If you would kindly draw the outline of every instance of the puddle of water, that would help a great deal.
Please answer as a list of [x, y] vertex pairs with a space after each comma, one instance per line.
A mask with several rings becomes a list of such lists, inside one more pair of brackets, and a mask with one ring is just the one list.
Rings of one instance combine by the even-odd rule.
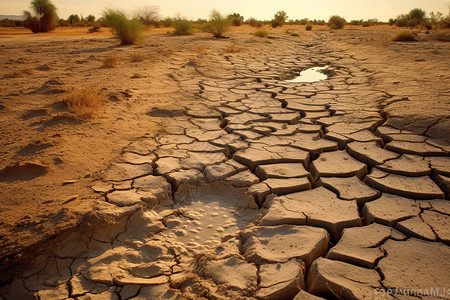
[[237, 232], [244, 229], [253, 223], [259, 215], [259, 213], [253, 198], [246, 194], [243, 190], [223, 185], [212, 184], [212, 185], [194, 188], [189, 190], [178, 190], [175, 198], [177, 203], [174, 208], [181, 212], [182, 216], [172, 216], [165, 220], [170, 229], [160, 233], [168, 239], [188, 250], [195, 252], [211, 249], [221, 242], [222, 237], [235, 234]]
[[315, 82], [327, 79], [328, 76], [320, 71], [327, 70], [329, 66], [326, 66], [322, 67], [315, 67], [307, 69], [299, 73], [301, 74], [295, 78], [291, 80], [286, 80], [286, 82], [295, 83], [308, 83]]

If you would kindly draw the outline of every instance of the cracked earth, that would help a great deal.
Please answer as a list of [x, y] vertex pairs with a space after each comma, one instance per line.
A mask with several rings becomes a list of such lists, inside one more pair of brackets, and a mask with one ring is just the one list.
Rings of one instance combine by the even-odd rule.
[[[0, 289], [1, 299], [25, 299], [34, 296], [40, 299], [319, 299], [405, 299], [409, 296], [389, 294], [389, 290], [441, 289], [439, 295], [414, 295], [415, 299], [450, 298], [444, 291], [450, 288], [450, 135], [448, 71], [431, 90], [421, 81], [413, 81], [379, 56], [385, 50], [343, 43], [356, 33], [344, 32], [334, 37], [326, 32], [317, 32], [302, 41], [278, 33], [273, 43], [283, 43], [283, 47], [273, 50], [272, 45], [252, 46], [252, 51], [199, 56], [170, 71], [170, 76], [183, 94], [196, 101], [170, 108], [155, 106], [148, 114], [165, 129], [157, 136], [144, 135], [129, 143], [91, 187], [98, 196], [80, 225], [3, 261], [3, 285]], [[326, 80], [308, 83], [290, 82], [303, 69], [328, 65]], [[408, 54], [407, 67], [416, 66], [410, 44], [391, 46]], [[422, 81], [435, 80], [430, 70], [423, 70]], [[249, 38], [231, 35], [238, 42]]]

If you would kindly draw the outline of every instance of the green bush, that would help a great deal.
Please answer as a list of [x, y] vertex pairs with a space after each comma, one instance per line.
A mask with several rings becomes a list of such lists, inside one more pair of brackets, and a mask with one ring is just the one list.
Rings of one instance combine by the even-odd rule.
[[25, 19], [23, 25], [34, 33], [41, 32], [48, 32], [53, 30], [57, 27], [58, 21], [57, 10], [53, 3], [49, 0], [32, 0], [30, 6], [34, 14], [27, 11], [23, 12]]
[[248, 24], [253, 27], [258, 28], [262, 27], [263, 23], [262, 21], [256, 20], [258, 19], [251, 17], [253, 18], [249, 18], [246, 22]]
[[235, 13], [231, 14], [227, 17], [231, 19], [231, 22], [233, 26], [241, 26], [244, 22], [244, 17], [242, 16], [238, 13]]
[[258, 30], [253, 33], [254, 36], [266, 38], [268, 37], [268, 31], [263, 29], [259, 30]]
[[411, 31], [401, 31], [393, 36], [391, 39], [393, 41], [416, 41], [417, 39], [417, 35]]
[[125, 12], [115, 9], [107, 9], [103, 12], [103, 16], [107, 23], [111, 28], [112, 34], [119, 39], [122, 45], [131, 45], [136, 43], [143, 38], [143, 34], [145, 27], [141, 22], [136, 19], [129, 19]]
[[274, 15], [274, 19], [272, 19], [271, 24], [273, 28], [280, 27], [285, 23], [288, 17], [285, 11], [279, 11]]
[[311, 31], [312, 29], [312, 25], [311, 24], [307, 24], [305, 27], [306, 31]]
[[219, 38], [224, 38], [224, 33], [229, 30], [229, 28], [231, 25], [231, 20], [228, 18], [222, 15], [219, 11], [215, 10], [213, 10], [210, 15], [210, 18], [207, 24], [205, 24], [205, 30], [210, 33], [213, 34], [214, 37]]
[[328, 27], [329, 25], [330, 29], [340, 29], [344, 27], [346, 23], [346, 20], [342, 17], [335, 15], [333, 16], [331, 16], [328, 22]]
[[175, 30], [174, 30], [173, 34], [178, 35], [189, 35], [193, 34], [194, 29], [193, 26], [193, 22], [186, 19], [184, 19], [180, 17], [177, 17], [173, 19], [172, 24]]

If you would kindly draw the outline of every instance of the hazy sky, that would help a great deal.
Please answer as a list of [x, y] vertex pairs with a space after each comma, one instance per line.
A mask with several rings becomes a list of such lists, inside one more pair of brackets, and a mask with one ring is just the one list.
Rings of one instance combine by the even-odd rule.
[[[226, 14], [236, 12], [247, 18], [251, 17], [270, 20], [277, 11], [284, 10], [291, 19], [300, 19], [306, 17], [310, 19], [328, 19], [330, 15], [337, 14], [343, 16], [348, 20], [359, 19], [377, 18], [384, 21], [417, 7], [421, 8], [428, 12], [437, 11], [447, 13], [450, 0], [220, 0], [155, 0], [151, 1], [141, 0], [129, 0], [125, 1], [113, 0], [52, 0], [59, 12], [59, 17], [66, 18], [71, 14], [81, 14], [85, 16], [92, 14], [100, 16], [103, 9], [107, 7], [121, 8], [131, 11], [137, 7], [145, 5], [154, 5], [159, 7], [161, 16], [174, 16], [178, 13], [185, 17], [194, 19], [201, 18], [206, 18], [213, 7]], [[21, 15], [22, 11], [28, 9], [30, 0], [0, 0], [0, 15]]]

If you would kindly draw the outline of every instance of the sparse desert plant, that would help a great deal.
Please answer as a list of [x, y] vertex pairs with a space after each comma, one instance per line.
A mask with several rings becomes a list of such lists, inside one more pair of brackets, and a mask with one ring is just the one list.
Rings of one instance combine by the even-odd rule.
[[103, 12], [103, 16], [108, 24], [111, 28], [113, 35], [119, 39], [122, 45], [131, 45], [135, 44], [143, 38], [143, 34], [145, 27], [140, 21], [136, 19], [132, 19], [128, 18], [125, 12], [120, 10], [114, 9], [107, 9]]
[[405, 31], [401, 31], [394, 35], [391, 39], [393, 41], [415, 41], [417, 40], [417, 36], [414, 32], [406, 30]]
[[249, 18], [246, 22], [248, 24], [253, 27], [258, 28], [262, 27], [263, 23], [262, 21], [256, 20], [258, 19], [251, 17], [253, 18]]
[[299, 37], [299, 34], [294, 32], [291, 32], [290, 35], [295, 37]]
[[274, 16], [274, 18], [271, 22], [271, 24], [273, 28], [280, 27], [285, 23], [288, 17], [286, 13], [287, 12], [282, 11], [278, 11]]
[[96, 25], [95, 24], [92, 28], [88, 29], [88, 33], [91, 33], [100, 32], [100, 26]]
[[69, 109], [75, 113], [84, 117], [90, 118], [98, 114], [104, 105], [105, 103], [105, 97], [100, 94], [101, 90], [102, 89], [92, 86], [81, 88], [82, 89], [76, 88], [68, 93], [66, 99], [64, 100], [67, 105]]
[[434, 32], [431, 34], [431, 38], [435, 40], [446, 42], [450, 42], [450, 30], [438, 30]]
[[346, 20], [342, 17], [336, 15], [332, 15], [334, 16], [331, 16], [328, 22], [328, 27], [329, 25], [330, 29], [340, 29], [344, 27], [346, 23]]
[[23, 14], [25, 18], [23, 25], [34, 33], [41, 32], [47, 32], [51, 31], [55, 29], [58, 23], [57, 9], [53, 3], [49, 0], [32, 0], [30, 7], [34, 14], [28, 11], [24, 11]]
[[103, 62], [103, 66], [105, 67], [114, 68], [119, 64], [120, 60], [120, 58], [118, 54], [114, 53], [112, 54], [111, 54], [106, 57], [105, 58]]
[[131, 54], [131, 61], [134, 62], [140, 62], [144, 61], [146, 57], [145, 56], [142, 52], [136, 52]]
[[160, 17], [159, 13], [159, 9], [157, 6], [147, 5], [137, 8], [134, 13], [134, 17], [140, 21], [143, 24], [148, 27], [151, 26], [158, 26], [159, 24]]
[[218, 38], [222, 38], [226, 37], [223, 35], [227, 30], [228, 32], [230, 25], [231, 27], [231, 20], [228, 18], [222, 15], [219, 11], [215, 10], [213, 10], [210, 15], [210, 18], [207, 24], [205, 24], [205, 30], [210, 33], [213, 34], [214, 37]]
[[172, 22], [172, 26], [173, 26], [175, 30], [174, 30], [173, 34], [178, 35], [189, 35], [193, 34], [194, 31], [193, 22], [186, 19], [182, 18], [179, 16], [175, 18], [174, 18]]
[[264, 29], [262, 29], [255, 31], [253, 34], [254, 36], [266, 38], [268, 37], [268, 31]]
[[235, 53], [240, 52], [244, 50], [245, 49], [234, 44], [231, 44], [229, 45], [223, 49], [223, 52], [226, 53]]
[[312, 29], [312, 25], [311, 24], [307, 24], [305, 27], [306, 32], [307, 31], [311, 31]]

